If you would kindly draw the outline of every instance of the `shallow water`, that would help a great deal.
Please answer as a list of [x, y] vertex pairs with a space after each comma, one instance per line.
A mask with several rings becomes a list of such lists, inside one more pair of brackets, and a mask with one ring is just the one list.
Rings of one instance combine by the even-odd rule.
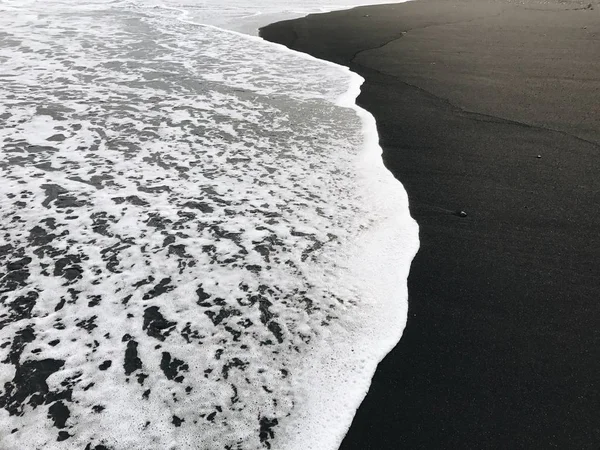
[[[0, 7], [0, 146], [0, 219], [0, 448], [109, 448], [113, 449], [336, 448], [366, 391], [375, 365], [400, 337], [406, 314], [406, 276], [419, 241], [403, 189], [382, 166], [373, 119], [353, 106], [361, 79], [345, 69], [288, 51], [256, 38], [197, 24], [195, 20], [221, 26], [210, 2], [159, 5], [130, 2], [1, 2]], [[233, 4], [221, 17], [239, 23], [237, 13], [249, 16], [252, 9]], [[273, 4], [264, 6], [270, 13], [278, 9]]]
[[238, 0], [229, 0], [225, 2], [218, 0], [145, 0], [131, 3], [148, 7], [177, 10], [184, 14], [188, 19], [198, 23], [213, 25], [225, 29], [241, 32], [252, 35], [257, 35], [258, 28], [277, 21], [299, 17], [312, 13], [319, 13], [372, 4], [398, 3], [397, 1], [389, 0], [378, 1], [370, 0], [306, 0], [302, 2], [295, 2], [287, 0], [262, 0], [258, 1]]

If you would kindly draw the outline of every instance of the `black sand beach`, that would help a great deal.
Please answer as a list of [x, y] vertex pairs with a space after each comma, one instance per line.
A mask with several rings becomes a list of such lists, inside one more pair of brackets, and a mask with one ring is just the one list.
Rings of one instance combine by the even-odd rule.
[[375, 115], [386, 165], [404, 185], [410, 198], [412, 215], [420, 225], [421, 249], [414, 260], [409, 281], [409, 321], [399, 345], [382, 361], [341, 449], [520, 449], [525, 448], [598, 449], [600, 440], [600, 3], [580, 2], [421, 0], [403, 4], [359, 8], [274, 24], [262, 30], [263, 38], [349, 67], [367, 79], [357, 103]]

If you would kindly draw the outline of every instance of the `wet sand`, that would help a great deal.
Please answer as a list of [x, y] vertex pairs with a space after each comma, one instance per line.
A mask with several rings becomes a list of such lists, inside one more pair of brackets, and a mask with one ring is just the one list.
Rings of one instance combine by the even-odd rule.
[[368, 394], [358, 412], [341, 449], [542, 448], [593, 449], [600, 443], [600, 6], [597, 2], [536, 2], [421, 0], [410, 3], [359, 8], [277, 23], [262, 30], [263, 37], [324, 59], [347, 65], [367, 79], [357, 102], [376, 117], [386, 165], [404, 185], [410, 198], [412, 215], [420, 225], [421, 248], [412, 265], [409, 281], [409, 318], [401, 342], [380, 364]]

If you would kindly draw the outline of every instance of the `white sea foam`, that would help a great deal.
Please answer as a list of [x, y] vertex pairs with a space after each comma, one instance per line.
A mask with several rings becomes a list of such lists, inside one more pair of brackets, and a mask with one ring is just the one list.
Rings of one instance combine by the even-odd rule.
[[[353, 105], [362, 79], [347, 70], [247, 36], [197, 24], [199, 6], [185, 3], [152, 5], [130, 2], [46, 2], [2, 0], [0, 19], [0, 145], [0, 203], [0, 448], [193, 449], [328, 449], [337, 447], [368, 387], [375, 365], [400, 338], [406, 316], [406, 277], [419, 240], [402, 187], [382, 165], [373, 117]], [[246, 18], [252, 8], [240, 3]], [[200, 2], [205, 11], [216, 7]]]

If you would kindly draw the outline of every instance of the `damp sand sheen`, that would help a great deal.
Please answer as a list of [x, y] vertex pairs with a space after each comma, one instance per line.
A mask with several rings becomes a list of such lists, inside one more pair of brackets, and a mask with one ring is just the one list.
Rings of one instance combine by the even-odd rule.
[[[399, 341], [406, 320], [408, 267], [418, 247], [418, 225], [410, 218], [405, 190], [382, 165], [374, 118], [354, 105], [362, 79], [348, 70], [215, 25], [216, 21], [200, 23], [198, 5], [124, 2], [48, 3], [0, 1], [0, 173], [0, 449], [336, 449], [368, 388], [377, 363]], [[287, 9], [270, 5], [271, 14]]]

